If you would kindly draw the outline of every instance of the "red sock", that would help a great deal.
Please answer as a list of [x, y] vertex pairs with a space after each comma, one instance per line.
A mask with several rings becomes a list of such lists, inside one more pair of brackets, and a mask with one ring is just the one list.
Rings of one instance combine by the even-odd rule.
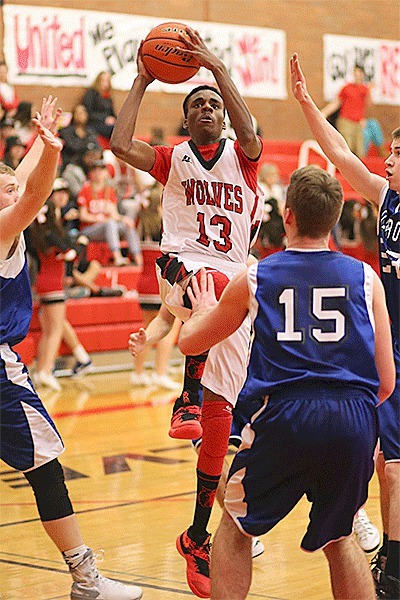
[[203, 430], [202, 442], [200, 448], [197, 466], [197, 469], [203, 473], [213, 476], [220, 476], [222, 471], [224, 461], [228, 448], [229, 437], [231, 429], [232, 419], [232, 406], [226, 401], [203, 401], [202, 410], [201, 422]]

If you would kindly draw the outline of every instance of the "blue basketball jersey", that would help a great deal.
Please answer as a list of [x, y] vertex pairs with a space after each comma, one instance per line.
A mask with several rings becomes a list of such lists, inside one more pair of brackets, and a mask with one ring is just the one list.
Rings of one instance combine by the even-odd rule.
[[385, 289], [387, 307], [392, 323], [392, 330], [393, 336], [396, 340], [400, 340], [400, 198], [398, 193], [388, 188], [383, 201], [381, 205], [379, 219], [379, 241], [381, 278]]
[[23, 340], [27, 336], [32, 314], [32, 298], [30, 282], [25, 251], [25, 242], [23, 234], [20, 234], [20, 238], [17, 246], [12, 256], [5, 260], [0, 261], [0, 344], [8, 344], [12, 346]]
[[254, 333], [247, 378], [242, 395], [247, 399], [256, 399], [275, 392], [317, 385], [351, 386], [364, 390], [376, 401], [379, 380], [374, 358], [375, 345], [372, 306], [373, 271], [368, 265], [343, 254], [329, 251], [307, 251], [287, 250], [269, 257], [249, 268], [248, 277], [251, 301], [250, 312], [253, 321]]

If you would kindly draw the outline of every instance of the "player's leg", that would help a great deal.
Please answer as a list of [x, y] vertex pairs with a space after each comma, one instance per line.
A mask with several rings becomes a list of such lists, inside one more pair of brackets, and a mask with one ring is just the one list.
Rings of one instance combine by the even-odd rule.
[[62, 467], [58, 460], [55, 459], [43, 465], [24, 474], [33, 489], [42, 524], [47, 534], [63, 555], [65, 561], [69, 568], [73, 581], [70, 597], [74, 600], [87, 597], [100, 597], [105, 600], [136, 600], [142, 597], [142, 590], [138, 586], [126, 585], [116, 581], [108, 579], [99, 574], [95, 562], [95, 558], [91, 549], [86, 546], [82, 537], [76, 516], [73, 510], [65, 483]]
[[232, 406], [221, 396], [215, 394], [206, 388], [203, 388], [202, 420], [203, 434], [196, 470], [197, 480], [197, 489], [194, 516], [192, 525], [177, 538], [176, 544], [179, 552], [187, 561], [186, 572], [188, 584], [191, 590], [200, 597], [207, 598], [210, 593], [210, 576], [209, 572], [210, 560], [210, 535], [207, 528], [215, 498], [227, 451], [232, 419]]
[[11, 348], [4, 344], [0, 348], [0, 384], [2, 392], [2, 418], [0, 422], [0, 435], [2, 440], [0, 458], [13, 468], [23, 472], [34, 492], [40, 518], [47, 533], [63, 555], [69, 567], [74, 581], [70, 598], [100, 597], [106, 600], [133, 600], [141, 597], [141, 590], [136, 586], [125, 586], [106, 579], [99, 575], [95, 566], [92, 551], [86, 547], [81, 536], [65, 483], [63, 470], [57, 458], [65, 450], [59, 433], [37, 394], [29, 378], [27, 369], [18, 356]]
[[364, 600], [376, 600], [375, 591], [367, 560], [362, 550], [354, 538], [350, 536], [329, 544], [323, 549], [329, 563], [332, 590], [334, 598], [338, 600], [359, 600], [361, 597]]
[[247, 596], [250, 587], [252, 574], [251, 551], [252, 542], [250, 537], [244, 535], [238, 528], [226, 511], [224, 511], [220, 524], [214, 538], [212, 551], [211, 574], [211, 599], [216, 600], [244, 600]]
[[62, 338], [63, 323], [65, 315], [65, 303], [64, 299], [48, 300], [44, 298], [42, 301], [42, 305], [39, 313], [42, 333], [39, 342], [37, 350], [37, 367], [34, 380], [37, 385], [45, 385], [56, 390], [61, 390], [60, 385], [52, 373], [59, 350]]
[[378, 407], [378, 413], [380, 425], [380, 441], [384, 461], [379, 457], [377, 468], [380, 485], [382, 519], [384, 531], [383, 544], [371, 564], [378, 598], [392, 598], [400, 597], [400, 449], [400, 440], [399, 436], [400, 424], [400, 363], [397, 348], [395, 352], [397, 372], [397, 384], [394, 392], [383, 404]]

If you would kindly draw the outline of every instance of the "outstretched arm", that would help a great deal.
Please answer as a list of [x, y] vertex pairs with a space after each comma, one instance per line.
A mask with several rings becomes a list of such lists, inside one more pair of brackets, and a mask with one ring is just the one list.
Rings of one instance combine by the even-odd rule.
[[145, 68], [141, 58], [141, 45], [138, 51], [137, 62], [138, 74], [133, 83], [133, 85], [117, 117], [110, 142], [110, 146], [113, 153], [120, 159], [134, 167], [146, 171], [150, 171], [154, 164], [155, 160], [155, 151], [150, 145], [142, 141], [133, 138], [139, 108], [145, 92], [148, 86], [154, 79]]
[[51, 131], [43, 126], [40, 113], [37, 113], [37, 117], [33, 119], [36, 130], [43, 144], [43, 149], [38, 163], [28, 178], [24, 192], [15, 203], [3, 209], [0, 213], [0, 228], [2, 231], [1, 243], [4, 248], [11, 245], [15, 237], [19, 234], [32, 222], [36, 215], [51, 193], [53, 184], [56, 174], [62, 143]]
[[246, 156], [251, 159], [255, 159], [259, 157], [261, 150], [261, 142], [255, 132], [251, 115], [248, 108], [231, 77], [224, 63], [214, 54], [207, 47], [197, 31], [196, 31], [187, 26], [186, 30], [190, 40], [181, 34], [180, 37], [190, 53], [199, 61], [201, 65], [210, 70], [213, 74], [221, 92], [232, 126], [235, 131], [238, 142]]
[[[15, 171], [19, 186], [20, 195], [22, 196], [24, 192], [27, 180], [39, 161], [44, 147], [43, 141], [40, 135], [38, 135], [31, 147], [18, 166]], [[61, 108], [56, 109], [55, 107], [58, 99], [50, 96], [43, 98], [42, 105], [40, 112], [41, 118], [40, 117], [41, 123], [44, 128], [49, 129], [54, 134], [56, 133], [58, 120], [61, 114], [62, 110]]]
[[352, 187], [364, 197], [374, 204], [379, 205], [380, 192], [385, 184], [384, 178], [370, 172], [358, 157], [352, 153], [343, 137], [325, 118], [312, 99], [308, 92], [305, 78], [300, 66], [298, 55], [294, 54], [290, 61], [292, 93], [300, 104], [312, 132], [315, 138], [328, 158], [339, 170]]
[[175, 318], [163, 304], [156, 316], [149, 324], [146, 329], [140, 327], [139, 331], [131, 334], [129, 340], [129, 349], [131, 354], [135, 357], [147, 347], [158, 342], [165, 337], [171, 330], [175, 320]]
[[247, 271], [240, 273], [230, 281], [224, 290], [218, 303], [215, 296], [212, 274], [207, 275], [205, 269], [201, 269], [200, 287], [195, 276], [191, 281], [191, 287], [187, 291], [192, 304], [192, 315], [182, 326], [178, 341], [178, 346], [182, 353], [188, 355], [197, 355], [204, 352], [236, 331], [243, 321], [248, 313], [249, 293], [247, 282]]

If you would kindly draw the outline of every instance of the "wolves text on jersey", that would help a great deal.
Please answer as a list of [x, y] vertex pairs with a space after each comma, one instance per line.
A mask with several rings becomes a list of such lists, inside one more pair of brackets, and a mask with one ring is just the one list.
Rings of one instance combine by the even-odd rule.
[[243, 212], [243, 191], [240, 185], [235, 185], [218, 181], [204, 181], [191, 178], [180, 183], [185, 190], [186, 200], [186, 206], [195, 205], [210, 205], [240, 214]]

